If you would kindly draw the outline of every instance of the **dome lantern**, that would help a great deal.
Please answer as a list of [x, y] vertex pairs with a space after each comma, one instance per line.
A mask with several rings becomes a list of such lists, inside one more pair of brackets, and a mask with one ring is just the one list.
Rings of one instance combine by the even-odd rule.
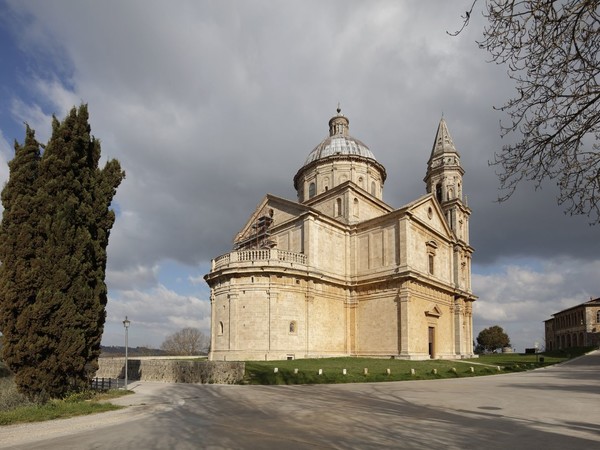
[[383, 185], [386, 178], [385, 168], [376, 160], [374, 155], [364, 143], [349, 135], [349, 119], [342, 114], [338, 104], [337, 114], [329, 120], [329, 135], [310, 152], [304, 164], [299, 170], [294, 178], [294, 186], [298, 193], [299, 202], [308, 200], [315, 196], [347, 181], [351, 181], [356, 185], [378, 198], [382, 199]]
[[341, 114], [341, 109], [338, 104], [337, 115], [333, 117], [329, 120], [329, 130], [330, 136], [339, 135], [344, 136], [348, 136], [349, 121], [346, 117]]

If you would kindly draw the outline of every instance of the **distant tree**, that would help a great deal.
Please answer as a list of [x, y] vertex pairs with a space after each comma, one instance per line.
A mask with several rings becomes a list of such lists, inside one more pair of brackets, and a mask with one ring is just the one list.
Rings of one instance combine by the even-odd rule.
[[[506, 65], [509, 77], [516, 82], [517, 95], [498, 109], [509, 113], [510, 123], [501, 125], [502, 136], [513, 133], [519, 136], [516, 142], [504, 146], [491, 163], [499, 168], [498, 176], [503, 193], [498, 200], [505, 201], [513, 194], [520, 180], [531, 180], [538, 188], [545, 179], [556, 180], [559, 187], [558, 203], [565, 206], [565, 213], [587, 215], [593, 224], [600, 223], [600, 12], [598, 0], [565, 0], [560, 2], [543, 0], [483, 0], [488, 23], [479, 46], [490, 54], [493, 62]], [[467, 26], [477, 0], [465, 14], [463, 27], [455, 35]]]
[[28, 127], [24, 146], [15, 145], [15, 158], [11, 161], [9, 181], [2, 192], [2, 201], [5, 208], [0, 230], [0, 325], [6, 340], [3, 350], [4, 358], [13, 372], [20, 391], [31, 397], [45, 396], [60, 397], [71, 391], [88, 386], [89, 379], [96, 370], [105, 318], [107, 294], [105, 279], [107, 240], [116, 216], [109, 206], [124, 175], [117, 160], [110, 160], [101, 171], [98, 167], [100, 156], [100, 144], [90, 133], [87, 106], [83, 104], [79, 109], [73, 108], [62, 123], [53, 117], [51, 137], [41, 157], [32, 132]]
[[482, 330], [477, 337], [477, 344], [476, 352], [481, 353], [479, 352], [485, 351], [492, 352], [499, 348], [508, 347], [510, 344], [510, 340], [508, 336], [500, 326], [496, 325]]
[[161, 349], [171, 355], [197, 355], [206, 352], [210, 345], [210, 338], [197, 328], [187, 327], [166, 337], [164, 341], [161, 345]]

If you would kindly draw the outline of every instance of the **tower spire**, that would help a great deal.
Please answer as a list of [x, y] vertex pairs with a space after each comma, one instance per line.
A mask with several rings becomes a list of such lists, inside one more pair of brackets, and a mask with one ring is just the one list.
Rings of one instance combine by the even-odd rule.
[[440, 205], [450, 228], [456, 233], [458, 238], [468, 242], [468, 230], [466, 225], [470, 211], [463, 199], [462, 185], [464, 170], [460, 164], [460, 157], [454, 144], [444, 117], [442, 117], [439, 123], [427, 167], [426, 175], [424, 179], [428, 193], [432, 193]]
[[458, 155], [451, 136], [448, 129], [447, 125], [442, 114], [442, 117], [439, 123], [431, 153], [430, 160], [439, 155], [446, 153], [455, 153]]

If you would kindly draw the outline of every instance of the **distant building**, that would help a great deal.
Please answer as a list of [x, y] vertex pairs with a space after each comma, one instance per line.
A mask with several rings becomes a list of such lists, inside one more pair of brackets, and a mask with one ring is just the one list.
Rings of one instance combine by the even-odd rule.
[[545, 320], [545, 328], [546, 350], [551, 350], [564, 349], [573, 347], [592, 346], [596, 346], [600, 345], [600, 297], [553, 314], [551, 319]]
[[[469, 243], [469, 220], [471, 212], [463, 195], [463, 168], [444, 119], [440, 120], [424, 179], [427, 194], [396, 210], [382, 200], [386, 171], [365, 144], [349, 135], [349, 120], [339, 112], [329, 120], [329, 135], [312, 150], [294, 178], [298, 202], [266, 195], [234, 240], [233, 251], [213, 259], [210, 273], [204, 277], [211, 289], [212, 327], [210, 360], [265, 360], [339, 356], [372, 356], [411, 359], [471, 357], [473, 353], [472, 304], [476, 299], [471, 290], [471, 260], [473, 249]], [[397, 164], [402, 164], [402, 155], [398, 154]]]

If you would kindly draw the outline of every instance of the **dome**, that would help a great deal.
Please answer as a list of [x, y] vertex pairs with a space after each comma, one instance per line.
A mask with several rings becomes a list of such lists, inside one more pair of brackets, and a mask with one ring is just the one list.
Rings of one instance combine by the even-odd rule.
[[373, 154], [364, 143], [348, 134], [349, 121], [342, 113], [338, 105], [337, 114], [329, 120], [329, 136], [319, 143], [309, 154], [304, 164], [298, 171], [294, 177], [294, 186], [298, 194], [299, 201], [303, 202], [345, 183], [350, 182], [381, 200], [386, 174], [385, 168], [375, 159]]
[[334, 155], [354, 155], [372, 159], [375, 160], [374, 156], [367, 146], [359, 140], [347, 135], [334, 135], [326, 138], [312, 150], [305, 162], [305, 166], [314, 161]]
[[329, 122], [330, 135], [326, 138], [310, 152], [305, 162], [305, 166], [315, 161], [326, 158], [330, 156], [358, 156], [375, 160], [374, 156], [367, 146], [359, 140], [348, 135], [349, 121], [346, 117], [341, 114], [340, 108], [337, 108], [337, 115], [331, 118]]

